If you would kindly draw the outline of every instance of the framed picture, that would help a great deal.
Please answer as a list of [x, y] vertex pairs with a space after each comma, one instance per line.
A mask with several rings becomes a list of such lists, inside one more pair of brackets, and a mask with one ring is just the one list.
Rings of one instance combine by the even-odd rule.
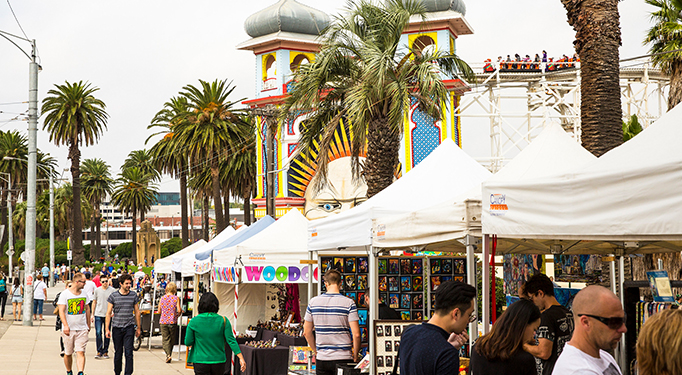
[[431, 309], [435, 309], [435, 296], [436, 298], [435, 294], [431, 294]]
[[394, 343], [394, 348], [395, 352], [399, 352], [400, 342], [400, 340], [395, 340]]
[[399, 274], [399, 260], [397, 259], [388, 259], [388, 273], [391, 274]]
[[346, 275], [344, 278], [344, 290], [348, 291], [352, 291], [356, 290], [356, 276], [354, 275]]
[[431, 273], [434, 274], [440, 274], [441, 272], [441, 260], [439, 259], [431, 259]]
[[358, 292], [358, 296], [357, 307], [363, 308], [367, 308], [368, 307], [366, 303], [365, 302], [365, 297], [366, 293], [364, 292]]
[[409, 292], [412, 291], [411, 278], [410, 276], [401, 276], [400, 280], [401, 286], [401, 291], [405, 292]]
[[368, 262], [368, 258], [366, 257], [358, 257], [357, 260], [358, 272], [361, 273], [368, 273], [369, 269]]
[[400, 308], [400, 295], [396, 293], [392, 293], [390, 294], [389, 295], [389, 307], [395, 309]]
[[412, 262], [412, 274], [416, 274], [421, 275], [423, 272], [423, 260], [421, 259], [413, 259]]
[[388, 291], [391, 292], [397, 292], [399, 291], [398, 278], [397, 276], [392, 276], [388, 277]]
[[464, 277], [465, 276], [454, 276], [454, 280], [457, 281], [461, 282], [465, 282]]
[[423, 294], [419, 293], [421, 294], [412, 294], [412, 309], [423, 309]]
[[385, 344], [385, 352], [392, 352], [393, 345], [392, 341], [386, 341]]
[[378, 273], [380, 274], [384, 274], [388, 273], [387, 260], [388, 259], [379, 259], [378, 262]]
[[453, 263], [452, 259], [442, 259], [441, 262], [441, 270], [443, 274], [451, 274], [453, 271]]
[[368, 310], [366, 309], [358, 309], [359, 325], [364, 326], [366, 326], [368, 321]]
[[377, 326], [376, 329], [376, 333], [377, 337], [383, 337], [383, 326]]
[[435, 292], [440, 285], [441, 283], [441, 280], [440, 276], [432, 276], [430, 282], [431, 280], [431, 290]]
[[367, 328], [365, 327], [360, 327], [361, 333], [361, 342], [366, 343], [364, 342], [368, 342], [368, 337]]
[[410, 311], [401, 311], [401, 319], [404, 320], [411, 320], [411, 315]]
[[378, 284], [379, 290], [380, 292], [384, 292], [388, 291], [387, 281], [387, 277], [385, 276], [381, 276], [380, 275]]
[[410, 309], [411, 307], [411, 295], [409, 294], [403, 294], [401, 295], [401, 299], [400, 308], [403, 309]]
[[379, 294], [379, 300], [380, 302], [385, 304], [388, 305], [389, 298], [388, 297], [388, 293], [382, 292], [380, 293]]
[[322, 258], [321, 263], [321, 270], [323, 276], [328, 270], [332, 268], [333, 260], [333, 258]]
[[386, 367], [392, 368], [393, 366], [393, 356], [386, 356], [386, 358], [385, 363]]
[[423, 291], [423, 280], [422, 276], [413, 276], [412, 279], [412, 291], [419, 292]]
[[446, 283], [444, 282], [452, 281], [453, 277], [451, 276], [441, 276], [441, 283]]
[[390, 325], [385, 325], [384, 330], [385, 337], [386, 336], [392, 336], [393, 330], [392, 326]]
[[333, 269], [334, 269], [342, 273], [344, 272], [344, 258], [334, 258], [334, 260]]
[[345, 258], [345, 265], [344, 269], [345, 273], [355, 273], [356, 271], [356, 258], [352, 257], [353, 258]]
[[464, 259], [455, 259], [454, 262], [454, 273], [459, 274], [465, 274], [466, 272], [466, 264]]
[[357, 305], [357, 297], [356, 292], [345, 292], [344, 295], [349, 298], [352, 299]]
[[326, 286], [324, 283], [321, 283], [321, 290], [322, 292], [326, 292], [327, 291]]
[[384, 367], [384, 357], [382, 356], [377, 356], [376, 359], [376, 363], [377, 367]]
[[401, 269], [401, 274], [410, 274], [412, 273], [411, 260], [412, 259], [400, 259]]
[[366, 290], [368, 289], [367, 276], [368, 275], [358, 275], [357, 278], [357, 290]]
[[419, 310], [421, 311], [412, 311], [412, 319], [415, 320], [423, 320], [423, 311]]

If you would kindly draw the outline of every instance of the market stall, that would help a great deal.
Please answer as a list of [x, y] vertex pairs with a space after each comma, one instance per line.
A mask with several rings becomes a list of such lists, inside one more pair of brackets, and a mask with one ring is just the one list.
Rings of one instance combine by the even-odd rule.
[[[677, 106], [635, 137], [589, 164], [548, 177], [514, 181], [490, 181], [483, 184], [483, 232], [486, 236], [496, 234], [499, 238], [515, 240], [519, 246], [534, 247], [540, 252], [563, 253], [569, 251], [583, 251], [586, 247], [620, 256], [620, 282], [623, 280], [623, 254], [632, 253], [682, 251], [682, 223], [679, 219], [682, 213], [682, 154], [674, 140], [682, 136], [680, 121], [682, 117], [682, 106]], [[550, 246], [536, 246], [542, 241], [553, 241]], [[625, 369], [626, 358], [621, 354], [619, 362]]]

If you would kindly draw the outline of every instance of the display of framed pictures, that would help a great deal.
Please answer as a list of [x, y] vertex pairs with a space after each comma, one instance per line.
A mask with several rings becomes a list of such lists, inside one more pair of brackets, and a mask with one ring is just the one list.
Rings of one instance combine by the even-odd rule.
[[[378, 286], [381, 300], [383, 292], [388, 292], [388, 301], [386, 304], [391, 308], [396, 309], [403, 319], [411, 319], [415, 316], [422, 318], [426, 315], [425, 310], [426, 306], [423, 302], [426, 297], [424, 279], [425, 264], [426, 260], [422, 258], [404, 257], [402, 258], [379, 258], [378, 262], [379, 266]], [[387, 267], [382, 267], [383, 263]]]
[[466, 258], [462, 257], [444, 258], [437, 258], [428, 258], [429, 268], [431, 270], [431, 274], [429, 278], [430, 300], [430, 310], [433, 312], [435, 301], [435, 292], [441, 284], [453, 280], [455, 281], [466, 282]]
[[398, 354], [400, 347], [400, 343], [402, 334], [409, 326], [419, 324], [412, 321], [390, 320], [379, 320], [374, 321], [372, 333], [375, 339], [374, 356], [376, 368], [375, 374], [391, 374], [395, 364], [399, 366], [398, 359]]

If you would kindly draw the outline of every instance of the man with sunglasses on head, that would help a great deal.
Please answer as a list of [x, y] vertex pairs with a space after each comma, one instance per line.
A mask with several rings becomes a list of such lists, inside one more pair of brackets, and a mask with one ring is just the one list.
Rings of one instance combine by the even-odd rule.
[[607, 351], [615, 349], [623, 334], [628, 331], [625, 326], [625, 314], [619, 299], [610, 289], [594, 285], [581, 290], [575, 297], [573, 304], [573, 310], [575, 322], [575, 329], [571, 341], [567, 343], [554, 368], [553, 375], [571, 375], [575, 374], [602, 375], [623, 375], [617, 363]]
[[523, 297], [532, 301], [542, 312], [540, 325], [537, 330], [537, 345], [525, 343], [524, 350], [536, 357], [536, 362], [542, 367], [537, 369], [543, 375], [551, 375], [556, 362], [566, 343], [570, 340], [573, 333], [573, 315], [571, 311], [560, 304], [556, 299], [554, 293], [554, 283], [545, 275], [539, 273], [529, 278], [523, 287]]
[[476, 320], [474, 312], [476, 290], [473, 286], [457, 281], [448, 281], [441, 284], [436, 291], [435, 300], [435, 313], [428, 322], [413, 326], [403, 331], [399, 350], [400, 374], [439, 375], [450, 375], [459, 373], [459, 348], [469, 339], [466, 331], [468, 324]]

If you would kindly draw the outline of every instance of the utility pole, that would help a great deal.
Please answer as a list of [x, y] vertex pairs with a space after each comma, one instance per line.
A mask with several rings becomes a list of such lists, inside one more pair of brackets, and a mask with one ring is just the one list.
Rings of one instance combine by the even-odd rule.
[[49, 183], [50, 191], [49, 202], [50, 238], [50, 285], [54, 287], [57, 284], [54, 280], [53, 274], [55, 266], [55, 247], [54, 216], [54, 186], [53, 175], [54, 171], [53, 168], [50, 168], [49, 175]]
[[32, 40], [31, 62], [29, 65], [29, 105], [28, 128], [28, 174], [27, 197], [25, 249], [26, 253], [25, 268], [24, 302], [23, 311], [23, 326], [32, 326], [33, 288], [35, 264], [36, 224], [36, 183], [37, 161], [37, 133], [38, 107], [38, 75], [39, 67], [36, 61], [36, 41]]
[[13, 266], [14, 244], [13, 237], [12, 210], [12, 206], [11, 202], [12, 198], [11, 193], [12, 186], [11, 185], [11, 175], [4, 172], [0, 174], [7, 175], [8, 191], [7, 199], [8, 219], [8, 249], [7, 253], [9, 260], [9, 269], [8, 267], [10, 283], [13, 281]]
[[273, 105], [269, 104], [262, 108], [256, 108], [252, 110], [252, 113], [265, 119], [266, 123], [266, 214], [276, 219], [275, 188], [275, 180], [277, 172], [275, 166], [274, 138], [277, 134], [279, 110]]

